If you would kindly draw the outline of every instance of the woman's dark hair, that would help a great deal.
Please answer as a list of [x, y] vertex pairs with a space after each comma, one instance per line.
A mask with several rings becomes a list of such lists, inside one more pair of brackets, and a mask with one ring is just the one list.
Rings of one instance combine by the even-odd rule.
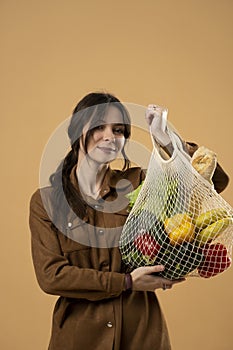
[[[69, 204], [76, 213], [82, 218], [85, 214], [85, 206], [83, 200], [76, 193], [70, 179], [70, 174], [73, 167], [77, 164], [81, 138], [83, 137], [83, 128], [88, 125], [88, 130], [84, 140], [82, 139], [85, 152], [87, 152], [88, 141], [93, 132], [94, 128], [99, 125], [110, 105], [118, 108], [122, 115], [124, 126], [124, 136], [126, 140], [130, 137], [131, 131], [131, 123], [129, 113], [122, 103], [113, 95], [108, 93], [94, 92], [87, 95], [77, 104], [73, 111], [69, 127], [68, 128], [68, 134], [71, 145], [71, 150], [62, 161], [58, 167], [55, 173], [50, 176], [50, 182], [53, 187], [54, 192], [53, 201], [58, 210], [54, 210], [55, 215], [59, 215], [60, 210], [63, 210], [63, 215], [65, 210], [62, 205], [62, 198], [64, 198], [64, 194]], [[124, 160], [124, 165], [122, 170], [129, 168], [130, 162], [125, 153], [124, 147], [123, 146], [122, 153]]]

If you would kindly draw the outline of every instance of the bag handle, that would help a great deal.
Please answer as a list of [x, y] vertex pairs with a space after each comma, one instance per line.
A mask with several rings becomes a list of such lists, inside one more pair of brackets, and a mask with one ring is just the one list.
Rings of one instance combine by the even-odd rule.
[[162, 158], [158, 150], [158, 145], [155, 141], [155, 139], [152, 133], [150, 127], [151, 138], [152, 136], [152, 142], [156, 151], [157, 155], [160, 157], [163, 162], [168, 162], [174, 159], [176, 155], [181, 153], [189, 162], [191, 158], [189, 154], [186, 153], [183, 147], [182, 141], [180, 137], [178, 135], [167, 122], [167, 117], [168, 111], [169, 110], [165, 109], [162, 112], [162, 117], [161, 115], [162, 120], [161, 127], [162, 131], [166, 131], [171, 141], [172, 146], [173, 148], [173, 152], [170, 158], [166, 160]]

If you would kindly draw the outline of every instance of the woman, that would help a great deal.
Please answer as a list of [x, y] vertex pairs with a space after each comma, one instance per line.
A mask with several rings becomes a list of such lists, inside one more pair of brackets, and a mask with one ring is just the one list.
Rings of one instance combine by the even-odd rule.
[[[127, 274], [127, 268], [122, 262], [118, 246], [119, 236], [128, 214], [128, 209], [125, 195], [139, 186], [146, 176], [140, 167], [131, 167], [125, 152], [125, 145], [130, 136], [130, 120], [128, 112], [116, 97], [103, 93], [90, 93], [79, 102], [74, 111], [68, 131], [72, 148], [51, 178], [51, 186], [36, 191], [32, 197], [30, 205], [30, 225], [32, 236], [32, 252], [35, 271], [40, 287], [47, 293], [60, 296], [54, 310], [52, 331], [49, 349], [54, 350], [106, 350], [152, 350], [170, 350], [170, 344], [166, 324], [155, 293], [158, 288], [168, 289], [183, 280], [171, 281], [153, 274], [164, 269], [161, 265], [150, 267], [140, 267]], [[169, 149], [169, 140], [165, 129], [161, 128], [160, 117], [150, 107], [146, 119], [156, 140]], [[218, 165], [213, 179], [218, 191], [224, 189], [229, 179]], [[124, 166], [122, 170], [112, 170], [109, 165], [121, 153], [124, 159]], [[188, 145], [191, 154], [195, 149], [195, 145]]]

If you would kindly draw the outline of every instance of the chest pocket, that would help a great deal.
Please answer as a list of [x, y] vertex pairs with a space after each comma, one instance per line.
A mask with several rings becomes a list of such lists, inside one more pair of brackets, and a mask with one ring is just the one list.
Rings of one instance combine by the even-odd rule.
[[90, 260], [90, 254], [91, 246], [89, 243], [89, 233], [87, 220], [82, 220], [78, 218], [72, 219], [74, 220], [68, 219], [64, 230], [58, 232], [58, 236], [60, 244], [60, 246], [64, 256], [66, 257], [70, 264], [75, 266], [82, 267], [87, 267], [87, 268], [91, 267]]
[[118, 247], [119, 245], [119, 239], [124, 225], [128, 215], [129, 214], [126, 208], [122, 210], [117, 212], [107, 212], [103, 213], [101, 217], [102, 227], [96, 227], [95, 236], [92, 236], [92, 241], [91, 239], [92, 246], [97, 246], [103, 248], [109, 248]]
[[114, 214], [115, 223], [116, 227], [123, 227], [123, 225], [124, 225], [126, 221], [130, 211], [130, 210], [129, 207], [125, 208], [115, 213]]
[[70, 252], [76, 250], [81, 250], [89, 248], [91, 246], [89, 240], [89, 229], [88, 218], [81, 219], [77, 217], [68, 217], [67, 221], [63, 228], [62, 233], [60, 232], [59, 238], [61, 246], [63, 252]]

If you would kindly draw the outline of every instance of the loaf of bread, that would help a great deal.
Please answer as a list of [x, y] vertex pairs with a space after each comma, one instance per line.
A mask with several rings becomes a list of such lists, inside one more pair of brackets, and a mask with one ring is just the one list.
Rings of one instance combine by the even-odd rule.
[[192, 165], [200, 175], [202, 175], [205, 179], [211, 183], [212, 183], [212, 177], [214, 173], [217, 163], [217, 156], [214, 152], [203, 146], [200, 146], [194, 153], [192, 157], [191, 162]]

